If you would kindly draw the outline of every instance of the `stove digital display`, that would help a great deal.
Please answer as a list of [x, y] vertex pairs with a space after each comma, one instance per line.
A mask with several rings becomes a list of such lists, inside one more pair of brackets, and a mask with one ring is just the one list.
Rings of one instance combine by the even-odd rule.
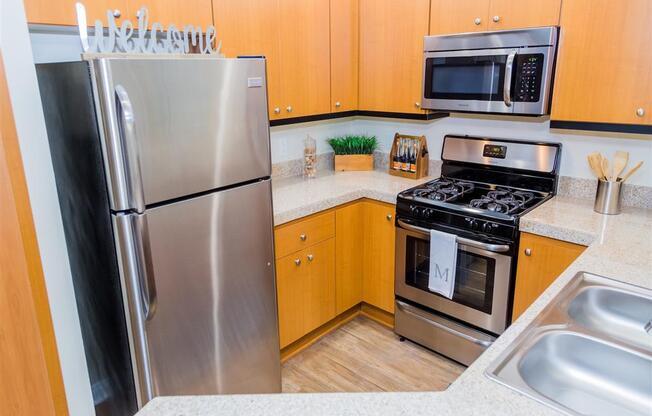
[[483, 152], [483, 157], [489, 157], [496, 158], [505, 159], [506, 155], [507, 147], [500, 145], [492, 145], [486, 144], [488, 145], [484, 145]]

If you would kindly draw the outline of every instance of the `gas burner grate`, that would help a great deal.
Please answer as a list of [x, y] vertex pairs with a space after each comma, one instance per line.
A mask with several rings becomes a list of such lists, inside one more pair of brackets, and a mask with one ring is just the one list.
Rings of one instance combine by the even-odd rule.
[[426, 183], [423, 188], [418, 188], [412, 192], [413, 196], [426, 199], [445, 202], [451, 202], [456, 200], [466, 193], [472, 192], [475, 186], [471, 183], [460, 181], [456, 181], [445, 179], [440, 179]]
[[534, 194], [526, 191], [514, 191], [502, 189], [498, 189], [496, 190], [490, 191], [484, 196], [470, 201], [469, 206], [474, 208], [485, 209], [492, 212], [511, 214], [519, 212], [525, 209], [526, 205], [534, 199]]

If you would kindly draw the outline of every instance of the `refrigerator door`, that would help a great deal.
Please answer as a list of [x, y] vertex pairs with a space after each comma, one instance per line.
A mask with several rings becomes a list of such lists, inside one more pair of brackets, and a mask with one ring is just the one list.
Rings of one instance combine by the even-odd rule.
[[146, 210], [145, 214], [115, 215], [118, 244], [127, 288], [127, 303], [131, 309], [131, 328], [141, 406], [154, 396], [281, 392], [280, 359], [277, 319], [270, 179]]
[[111, 205], [113, 211], [132, 210], [142, 213], [147, 205], [170, 200], [256, 179], [270, 176], [271, 170], [264, 59], [229, 59], [206, 57], [151, 57], [147, 58], [99, 58], [91, 61], [96, 90]]

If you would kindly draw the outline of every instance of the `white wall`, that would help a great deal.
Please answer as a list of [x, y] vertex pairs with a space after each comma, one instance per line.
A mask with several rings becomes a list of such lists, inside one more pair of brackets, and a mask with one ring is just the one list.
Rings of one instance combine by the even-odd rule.
[[73, 288], [51, 159], [30, 43], [22, 0], [0, 0], [0, 42], [24, 168], [48, 297], [70, 415], [88, 416], [94, 414], [94, 409]]
[[344, 119], [347, 121], [303, 124], [272, 129], [272, 159], [274, 163], [301, 157], [302, 139], [308, 133], [320, 139], [318, 153], [328, 152], [329, 148], [324, 140], [331, 135], [350, 133], [376, 135], [380, 142], [382, 151], [389, 153], [393, 137], [396, 132], [413, 135], [423, 135], [427, 136], [431, 159], [440, 159], [443, 137], [447, 134], [470, 135], [501, 138], [561, 142], [563, 146], [562, 154], [561, 175], [585, 178], [593, 178], [586, 160], [587, 154], [593, 151], [600, 151], [611, 157], [616, 150], [624, 150], [630, 153], [630, 166], [642, 159], [645, 165], [628, 181], [633, 184], [652, 186], [652, 136], [621, 135], [613, 133], [589, 133], [574, 131], [550, 131], [549, 121], [532, 118], [473, 116], [456, 115], [451, 117], [429, 121], [422, 121], [370, 118]]

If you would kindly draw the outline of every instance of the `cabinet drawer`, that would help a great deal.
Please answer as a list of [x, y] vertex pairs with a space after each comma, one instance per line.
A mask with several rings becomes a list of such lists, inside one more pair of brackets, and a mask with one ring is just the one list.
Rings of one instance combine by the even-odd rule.
[[276, 258], [280, 258], [332, 237], [335, 235], [335, 212], [331, 211], [326, 213], [316, 215], [285, 225], [278, 227], [275, 231], [275, 250]]

